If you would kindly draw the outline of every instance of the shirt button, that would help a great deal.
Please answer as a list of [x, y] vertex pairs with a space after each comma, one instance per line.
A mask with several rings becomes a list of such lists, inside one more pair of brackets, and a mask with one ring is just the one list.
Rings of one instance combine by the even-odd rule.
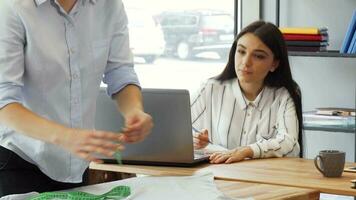
[[78, 74], [73, 74], [73, 79], [77, 79], [79, 77]]
[[74, 104], [78, 104], [79, 102], [79, 100], [78, 99], [74, 99], [73, 102]]
[[246, 130], [245, 131], [244, 129], [243, 134], [246, 134]]
[[75, 51], [72, 47], [70, 50], [71, 55], [72, 54], [76, 53], [75, 52]]

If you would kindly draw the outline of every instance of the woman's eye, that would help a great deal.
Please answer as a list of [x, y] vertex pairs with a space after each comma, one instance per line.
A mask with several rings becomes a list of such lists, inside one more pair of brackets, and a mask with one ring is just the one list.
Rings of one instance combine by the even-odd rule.
[[265, 57], [265, 55], [256, 54], [255, 57], [259, 59], [264, 59]]
[[244, 54], [246, 52], [243, 50], [238, 49], [240, 50], [236, 51], [240, 54]]

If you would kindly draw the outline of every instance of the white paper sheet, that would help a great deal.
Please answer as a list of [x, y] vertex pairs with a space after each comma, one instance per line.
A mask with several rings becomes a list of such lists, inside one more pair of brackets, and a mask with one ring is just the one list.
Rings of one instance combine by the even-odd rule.
[[[109, 191], [114, 187], [122, 185], [130, 186], [131, 190], [131, 195], [126, 200], [192, 200], [229, 200], [232, 198], [225, 197], [217, 188], [214, 182], [214, 178], [212, 173], [205, 173], [192, 176], [176, 176], [156, 177], [150, 176], [133, 178], [117, 181], [76, 188], [71, 190], [81, 191], [99, 195]], [[27, 199], [34, 196], [39, 193], [31, 193], [15, 195], [11, 195], [1, 198], [0, 200], [18, 200]]]
[[164, 200], [166, 199], [173, 200], [226, 200], [231, 199], [224, 196], [217, 188], [213, 180], [214, 180], [213, 174], [209, 173], [207, 174], [203, 174], [192, 176], [178, 176], [156, 177], [149, 176], [145, 177], [132, 178], [118, 181], [79, 188], [75, 189], [82, 191], [92, 193], [100, 194], [108, 191], [115, 186], [124, 185], [130, 186], [132, 194], [126, 200]]

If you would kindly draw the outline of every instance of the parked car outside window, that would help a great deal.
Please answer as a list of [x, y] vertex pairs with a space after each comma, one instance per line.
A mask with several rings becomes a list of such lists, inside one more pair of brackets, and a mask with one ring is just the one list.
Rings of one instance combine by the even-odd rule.
[[203, 52], [214, 52], [218, 53], [224, 59], [228, 53], [234, 38], [234, 20], [232, 15], [224, 11], [210, 10], [186, 10], [184, 11], [166, 11], [157, 16], [157, 18], [162, 28], [164, 34], [164, 38], [166, 43], [165, 48], [165, 54], [175, 55], [181, 59], [188, 59], [193, 57], [197, 54]]
[[134, 56], [138, 57], [142, 57], [146, 63], [153, 63], [158, 57], [162, 55], [164, 51], [165, 43], [163, 33], [160, 25], [154, 21], [153, 15], [141, 9], [126, 9], [128, 18], [128, 24], [130, 43], [130, 47], [132, 51]]

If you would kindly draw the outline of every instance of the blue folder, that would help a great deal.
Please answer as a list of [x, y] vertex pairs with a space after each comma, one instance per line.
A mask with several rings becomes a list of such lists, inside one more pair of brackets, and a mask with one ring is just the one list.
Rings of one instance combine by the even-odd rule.
[[342, 45], [340, 49], [340, 53], [347, 53], [349, 48], [352, 44], [351, 42], [353, 38], [356, 28], [356, 10], [354, 10], [352, 17], [352, 18], [349, 25], [344, 39]]
[[354, 33], [352, 37], [352, 39], [348, 48], [347, 53], [349, 54], [356, 53], [352, 51], [354, 50], [352, 49], [355, 49], [356, 43], [356, 31], [354, 31]]

